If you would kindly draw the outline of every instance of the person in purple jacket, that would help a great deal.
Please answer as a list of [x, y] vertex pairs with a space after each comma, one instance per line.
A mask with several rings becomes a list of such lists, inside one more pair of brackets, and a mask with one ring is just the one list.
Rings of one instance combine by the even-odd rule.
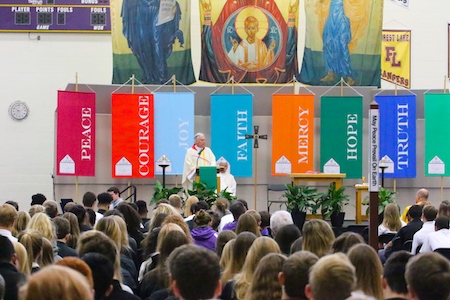
[[239, 217], [246, 212], [247, 209], [246, 208], [243, 203], [239, 200], [237, 200], [237, 201], [232, 204], [231, 203], [230, 210], [234, 219], [231, 223], [226, 224], [223, 228], [223, 230], [230, 230], [235, 231]]
[[195, 226], [191, 231], [191, 234], [194, 240], [195, 244], [206, 248], [210, 250], [215, 251], [216, 246], [216, 242], [218, 234], [215, 230], [213, 230], [211, 226], [212, 222], [212, 219], [209, 213], [202, 209], [196, 213], [194, 220]]

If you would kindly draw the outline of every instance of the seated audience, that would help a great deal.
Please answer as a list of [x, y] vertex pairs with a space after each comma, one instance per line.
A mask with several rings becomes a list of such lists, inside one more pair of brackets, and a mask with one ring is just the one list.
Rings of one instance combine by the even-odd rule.
[[109, 209], [110, 204], [112, 201], [113, 200], [112, 195], [106, 192], [105, 192], [97, 195], [98, 205], [97, 203], [98, 209], [98, 213], [104, 215]]
[[382, 280], [382, 287], [383, 291], [384, 299], [389, 300], [408, 300], [408, 291], [407, 286], [404, 275], [405, 274], [406, 266], [408, 262], [413, 255], [406, 251], [398, 251], [390, 256], [386, 262], [384, 266], [384, 270]]
[[253, 278], [252, 279], [252, 283], [249, 289], [248, 295], [246, 299], [251, 300], [258, 300], [262, 299], [269, 300], [277, 300], [281, 299], [282, 293], [282, 287], [278, 280], [278, 275], [281, 271], [286, 258], [284, 255], [276, 253], [270, 253], [263, 257], [256, 267]]
[[246, 211], [246, 209], [242, 201], [237, 201], [231, 204], [230, 209], [231, 212], [233, 217], [233, 221], [223, 226], [222, 230], [231, 230], [235, 231], [239, 217], [245, 213]]
[[450, 262], [444, 257], [437, 253], [430, 252], [428, 253], [422, 253], [411, 258], [406, 265], [405, 277], [408, 288], [410, 300], [448, 300], [450, 293], [450, 285], [448, 284], [450, 281]]
[[18, 211], [18, 215], [16, 221], [15, 219], [14, 226], [12, 232], [13, 236], [16, 237], [17, 237], [20, 232], [26, 229], [27, 226], [31, 218], [28, 212], [22, 211]]
[[67, 245], [67, 241], [69, 240], [70, 234], [70, 224], [68, 220], [64, 218], [60, 217], [57, 217], [53, 219], [53, 223], [55, 227], [56, 231], [57, 243], [58, 251], [58, 255], [62, 257], [62, 258], [72, 256], [77, 257], [78, 255], [76, 251]]
[[311, 267], [318, 261], [318, 257], [314, 254], [308, 251], [301, 251], [293, 254], [284, 262], [282, 269], [278, 276], [278, 279], [282, 287], [285, 287], [282, 290], [282, 295], [281, 299], [302, 300], [307, 300], [305, 293], [305, 288], [308, 283], [308, 279]]
[[278, 244], [283, 254], [288, 255], [290, 254], [292, 244], [300, 237], [301, 237], [301, 233], [297, 226], [293, 224], [289, 225], [287, 225], [281, 228], [278, 232], [275, 238], [275, 240]]
[[3, 204], [5, 205], [0, 205], [0, 235], [7, 237], [11, 242], [17, 242], [17, 238], [12, 235], [13, 227], [14, 229], [14, 224], [18, 216], [18, 213], [14, 207], [8, 204]]
[[95, 222], [91, 225], [94, 226], [103, 216], [103, 214], [96, 212], [97, 200], [97, 196], [92, 192], [87, 191], [83, 196], [82, 202], [84, 207], [93, 211], [95, 215]]
[[270, 222], [271, 236], [275, 238], [277, 233], [282, 227], [287, 225], [294, 224], [293, 221], [292, 217], [290, 213], [284, 210], [280, 210], [273, 213], [270, 218]]
[[18, 299], [18, 291], [19, 287], [26, 283], [26, 279], [25, 275], [19, 272], [17, 268], [18, 264], [17, 258], [14, 247], [11, 241], [6, 237], [0, 235], [0, 276], [2, 276], [5, 282], [5, 287], [4, 300], [9, 300]]
[[200, 210], [196, 215], [194, 219], [195, 227], [191, 231], [192, 238], [194, 239], [195, 244], [206, 248], [210, 250], [215, 251], [216, 247], [216, 244], [218, 233], [211, 228], [212, 220], [210, 214], [204, 210]]
[[65, 258], [60, 260], [55, 263], [55, 265], [64, 266], [79, 272], [81, 274], [86, 278], [88, 282], [90, 287], [93, 289], [94, 287], [94, 283], [92, 273], [92, 271], [88, 264], [79, 258], [77, 257], [67, 257]]
[[40, 259], [42, 255], [43, 243], [43, 236], [38, 230], [26, 230], [21, 232], [18, 237], [18, 241], [25, 247], [27, 253], [28, 261], [28, 266], [32, 274], [40, 270], [41, 268], [39, 264]]
[[216, 254], [203, 248], [193, 245], [186, 245], [178, 248], [171, 254], [168, 260], [169, 271], [172, 282], [171, 286], [175, 296], [182, 300], [216, 299], [221, 290], [220, 277], [220, 271], [219, 260]]
[[314, 219], [305, 223], [303, 227], [302, 234], [303, 241], [302, 242], [302, 250], [306, 250], [311, 252], [315, 254], [319, 257], [325, 256], [331, 252], [331, 249], [335, 239], [335, 237], [331, 227], [326, 221], [319, 219]]
[[437, 216], [438, 212], [435, 207], [431, 205], [428, 205], [423, 208], [422, 218], [423, 224], [422, 228], [415, 233], [413, 237], [413, 241], [411, 251], [412, 254], [415, 254], [419, 252], [420, 248], [424, 242], [429, 233], [434, 232], [435, 230], [434, 222]]
[[445, 216], [440, 216], [435, 219], [435, 232], [431, 232], [425, 237], [424, 242], [421, 248], [420, 247], [420, 252], [429, 252], [434, 251], [439, 248], [450, 248], [450, 237], [449, 222], [449, 218]]
[[309, 277], [309, 282], [305, 288], [305, 294], [309, 300], [344, 300], [350, 297], [356, 282], [355, 273], [355, 269], [345, 254], [337, 253], [320, 258], [314, 266], [312, 266]]
[[[416, 205], [420, 205], [421, 203], [428, 202], [429, 193], [427, 189], [422, 188], [417, 191], [416, 196], [415, 203]], [[401, 220], [406, 223], [409, 223], [410, 219], [408, 217], [408, 213], [412, 205], [408, 205], [404, 210], [401, 216]]]
[[58, 214], [58, 205], [56, 201], [52, 200], [46, 200], [42, 205], [45, 209], [45, 214], [51, 219], [55, 218]]
[[47, 199], [44, 194], [38, 193], [34, 195], [31, 196], [32, 200], [30, 206], [37, 205], [42, 205]]
[[397, 233], [402, 227], [406, 225], [407, 224], [400, 219], [400, 214], [398, 205], [394, 203], [389, 203], [385, 208], [383, 215], [383, 219], [382, 223], [378, 226], [378, 236], [389, 233]]
[[343, 253], [347, 253], [350, 249], [353, 246], [357, 244], [364, 244], [365, 242], [363, 238], [360, 234], [353, 232], [345, 232], [336, 238], [333, 244], [332, 248], [332, 252], [335, 253], [341, 252]]
[[258, 224], [257, 221], [254, 216], [250, 214], [245, 213], [240, 216], [236, 225], [235, 231], [238, 236], [241, 232], [245, 232], [245, 231], [254, 233], [257, 237], [261, 236], [260, 229]]
[[80, 273], [67, 267], [59, 266], [49, 266], [34, 274], [29, 278], [28, 283], [20, 288], [20, 299], [25, 300], [43, 299], [50, 300], [70, 300], [75, 299], [92, 300], [94, 299], [92, 290], [86, 278]]
[[113, 299], [108, 297], [112, 293], [113, 289], [113, 280], [114, 270], [113, 263], [105, 256], [101, 254], [97, 253], [87, 253], [80, 258], [90, 267], [92, 274], [94, 284], [95, 296], [95, 300], [108, 299]]

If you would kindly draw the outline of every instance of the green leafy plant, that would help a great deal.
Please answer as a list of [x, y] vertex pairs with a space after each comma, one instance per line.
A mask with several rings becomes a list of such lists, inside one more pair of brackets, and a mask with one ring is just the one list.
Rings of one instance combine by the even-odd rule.
[[184, 190], [182, 187], [164, 188], [163, 187], [161, 183], [162, 182], [156, 181], [156, 183], [154, 189], [154, 193], [149, 205], [156, 204], [159, 200], [164, 199], [168, 199], [170, 195], [174, 194], [178, 194]]
[[329, 187], [327, 192], [322, 194], [318, 201], [316, 209], [320, 207], [323, 219], [330, 218], [333, 213], [338, 213], [343, 211], [344, 206], [349, 204], [349, 195], [345, 194], [345, 187], [341, 187], [337, 190], [335, 183], [331, 183]]
[[[383, 213], [386, 206], [391, 203], [395, 203], [395, 192], [393, 192], [389, 190], [384, 188], [380, 188], [378, 194], [378, 215], [382, 214]], [[370, 199], [368, 195], [363, 199], [362, 204], [365, 205], [369, 206], [369, 203]], [[366, 215], [370, 214], [369, 213], [369, 210], [370, 206], [366, 210]]]
[[321, 195], [317, 194], [317, 189], [313, 189], [307, 186], [301, 186], [297, 185], [285, 184], [287, 191], [282, 195], [287, 198], [288, 202], [287, 206], [289, 213], [296, 209], [301, 212], [307, 212], [310, 208], [315, 214], [315, 210], [317, 199]]
[[227, 188], [217, 193], [215, 189], [210, 189], [205, 183], [199, 182], [194, 182], [193, 185], [193, 190], [188, 190], [189, 195], [194, 196], [195, 196], [201, 201], [206, 201], [210, 206], [214, 205], [217, 198], [223, 198], [227, 199], [230, 203], [234, 202], [237, 198], [231, 194], [231, 193], [227, 191]]

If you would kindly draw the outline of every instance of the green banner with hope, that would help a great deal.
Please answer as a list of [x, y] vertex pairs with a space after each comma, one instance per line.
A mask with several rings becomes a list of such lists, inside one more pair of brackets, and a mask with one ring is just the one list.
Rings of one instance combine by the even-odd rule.
[[425, 176], [450, 176], [450, 168], [445, 165], [450, 164], [450, 94], [425, 94], [424, 105], [425, 129], [425, 139], [424, 143], [425, 147], [425, 162], [424, 166]]
[[362, 96], [321, 96], [321, 125], [320, 144], [320, 160], [321, 172], [326, 173], [346, 173], [346, 178], [362, 178], [362, 124], [363, 120], [362, 107]]

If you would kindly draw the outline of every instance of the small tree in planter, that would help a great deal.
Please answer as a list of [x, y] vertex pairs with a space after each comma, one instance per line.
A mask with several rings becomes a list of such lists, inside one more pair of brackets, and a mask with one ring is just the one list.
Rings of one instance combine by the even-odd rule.
[[338, 190], [335, 183], [331, 183], [329, 187], [327, 192], [323, 194], [319, 200], [318, 207], [321, 207], [321, 211], [323, 219], [331, 218], [332, 227], [342, 227], [344, 220], [345, 216], [345, 212], [343, 212], [344, 206], [349, 205], [349, 195], [345, 194], [345, 187], [340, 187]]
[[208, 188], [206, 184], [199, 182], [194, 182], [193, 186], [193, 190], [188, 190], [189, 195], [194, 196], [196, 196], [200, 201], [203, 200], [207, 202], [210, 207], [215, 204], [216, 199], [219, 198], [223, 198], [227, 199], [230, 203], [234, 202], [237, 198], [231, 194], [231, 193], [227, 191], [227, 188], [217, 193], [216, 192], [215, 190]]
[[150, 202], [150, 205], [156, 204], [159, 200], [164, 199], [168, 199], [170, 195], [175, 194], [177, 194], [183, 191], [183, 187], [163, 188], [161, 182], [157, 181], [156, 180], [156, 184], [154, 188], [154, 193], [152, 198]]
[[293, 218], [295, 225], [301, 230], [302, 230], [306, 217], [306, 212], [310, 209], [314, 210], [316, 206], [316, 202], [319, 196], [317, 193], [317, 189], [313, 189], [307, 186], [304, 186], [285, 184], [287, 191], [282, 195], [288, 199], [287, 208]]

